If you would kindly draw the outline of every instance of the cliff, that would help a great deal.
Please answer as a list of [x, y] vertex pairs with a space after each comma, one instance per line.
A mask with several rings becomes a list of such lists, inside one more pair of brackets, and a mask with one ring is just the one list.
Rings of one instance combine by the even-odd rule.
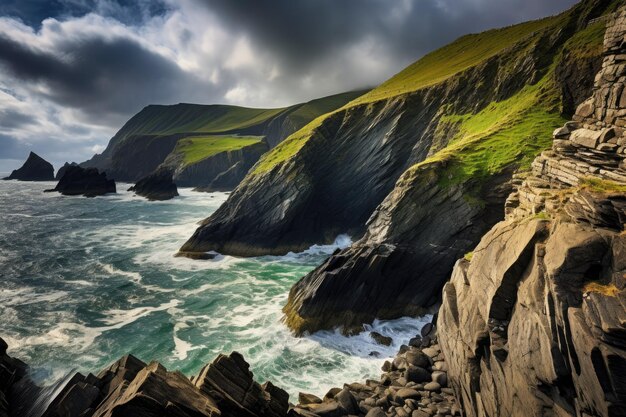
[[54, 171], [53, 166], [38, 155], [33, 152], [30, 152], [29, 156], [22, 166], [18, 169], [13, 171], [8, 177], [4, 178], [6, 180], [10, 180], [14, 179], [24, 181], [54, 181]]
[[[146, 107], [133, 117], [115, 134], [102, 154], [97, 154], [91, 159], [82, 163], [83, 167], [94, 167], [106, 172], [112, 178], [125, 181], [136, 181], [155, 171], [176, 149], [179, 140], [201, 136], [214, 135], [264, 137], [268, 146], [274, 146], [295, 131], [319, 115], [331, 111], [365, 92], [358, 91], [339, 94], [284, 108], [270, 109], [258, 109], [224, 105], [203, 105], [182, 103], [175, 105], [151, 105]], [[188, 174], [182, 181], [188, 181], [185, 185], [200, 186], [210, 183], [205, 178]], [[172, 170], [189, 168], [186, 164], [172, 165], [177, 159], [173, 156], [165, 166]]]
[[[213, 251], [238, 256], [252, 256], [302, 250], [313, 244], [331, 242], [339, 233], [348, 233], [359, 239], [367, 230], [366, 223], [377, 207], [391, 192], [402, 174], [414, 165], [434, 157], [446, 160], [436, 174], [443, 183], [450, 176], [466, 198], [483, 206], [480, 191], [491, 178], [501, 178], [495, 186], [501, 185], [520, 164], [527, 165], [549, 143], [535, 140], [563, 122], [560, 109], [575, 107], [572, 85], [582, 89], [591, 84], [594, 73], [583, 70], [594, 68], [600, 52], [594, 46], [602, 41], [594, 27], [589, 29], [586, 22], [606, 12], [608, 2], [588, 1], [559, 16], [461, 38], [452, 44], [428, 55], [385, 83], [334, 112], [318, 118], [288, 138], [260, 160], [223, 206], [209, 217], [181, 249], [181, 253]], [[477, 237], [494, 223], [489, 223], [467, 239], [475, 244]], [[554, 71], [562, 65], [581, 68], [576, 70]], [[457, 219], [459, 224], [472, 223], [472, 216]], [[442, 238], [450, 240], [456, 232], [455, 228]], [[493, 149], [485, 158], [486, 148]]]
[[579, 106], [572, 121], [554, 132], [553, 146], [534, 160], [531, 171], [506, 201], [506, 218], [487, 233], [469, 256], [456, 262], [450, 283], [445, 285], [438, 323], [440, 344], [449, 366], [449, 378], [468, 416], [626, 416], [626, 234], [626, 129], [626, 8], [622, 8], [609, 22], [605, 37], [602, 69], [596, 77], [593, 95]]

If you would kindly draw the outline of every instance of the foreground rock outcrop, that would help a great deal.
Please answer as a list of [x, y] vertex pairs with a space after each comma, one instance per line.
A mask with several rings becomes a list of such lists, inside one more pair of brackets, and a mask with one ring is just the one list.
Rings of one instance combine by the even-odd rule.
[[10, 180], [14, 179], [24, 181], [54, 181], [54, 170], [53, 166], [38, 155], [31, 151], [23, 166], [18, 169], [13, 171], [8, 177], [4, 178], [6, 180]]
[[79, 166], [68, 166], [63, 176], [54, 189], [46, 190], [46, 192], [59, 192], [64, 195], [83, 195], [87, 197], [93, 197], [110, 193], [116, 193], [115, 181], [107, 179], [106, 173], [101, 173], [95, 168], [83, 168]]
[[289, 406], [287, 393], [268, 382], [261, 386], [255, 382], [246, 362], [240, 354], [234, 352], [228, 356], [221, 355], [212, 363], [206, 366], [197, 377], [190, 379], [176, 371], [169, 371], [156, 361], [147, 364], [131, 355], [126, 355], [96, 375], [76, 373], [51, 392], [39, 388], [29, 379], [27, 366], [22, 362], [6, 355], [6, 343], [0, 338], [0, 416], [17, 417], [31, 416], [52, 417], [123, 417], [136, 416], [167, 417], [285, 417]]
[[532, 171], [506, 202], [506, 219], [490, 230], [471, 254], [456, 263], [451, 282], [445, 285], [438, 323], [440, 345], [449, 367], [448, 376], [467, 416], [626, 416], [626, 410], [626, 204], [626, 92], [626, 7], [609, 22], [605, 37], [605, 55], [601, 71], [596, 78], [593, 96], [578, 107], [574, 121], [555, 131], [553, 149], [545, 152], [534, 161]]
[[171, 199], [179, 195], [176, 184], [173, 182], [172, 175], [168, 170], [158, 170], [157, 171], [141, 179], [133, 186], [128, 189], [128, 191], [132, 191], [139, 195], [144, 197], [152, 201], [161, 201]]
[[428, 323], [407, 345], [403, 345], [395, 358], [384, 363], [380, 379], [372, 379], [362, 382], [347, 383], [331, 389], [321, 398], [313, 394], [300, 392], [297, 404], [290, 404], [287, 392], [268, 381], [261, 385], [255, 381], [248, 364], [240, 354], [220, 355], [196, 376], [189, 378], [176, 371], [169, 371], [157, 362], [146, 363], [131, 355], [126, 355], [96, 375], [77, 373], [69, 376], [50, 387], [39, 387], [30, 379], [28, 365], [6, 354], [7, 344], [0, 338], [0, 417], [126, 417], [131, 416], [170, 417], [349, 417], [396, 417], [461, 416], [461, 410], [452, 389], [448, 387], [447, 366], [438, 343], [435, 325]]

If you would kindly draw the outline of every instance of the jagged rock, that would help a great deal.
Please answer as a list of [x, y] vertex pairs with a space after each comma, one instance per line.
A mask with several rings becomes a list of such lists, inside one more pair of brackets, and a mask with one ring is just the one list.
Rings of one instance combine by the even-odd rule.
[[138, 195], [145, 197], [150, 201], [158, 200], [156, 201], [168, 200], [179, 195], [178, 193], [176, 184], [172, 181], [172, 173], [167, 170], [163, 169], [155, 172], [141, 179], [132, 187], [130, 187], [128, 191], [133, 191]]
[[222, 417], [278, 417], [287, 415], [288, 405], [288, 395], [285, 391], [270, 384], [263, 386], [253, 381], [253, 374], [249, 370], [249, 366], [238, 352], [233, 352], [229, 356], [219, 355], [213, 362], [202, 369], [200, 373], [193, 381], [198, 388], [207, 396], [215, 398], [219, 408], [222, 412]]
[[322, 400], [318, 397], [312, 394], [300, 392], [298, 398], [298, 400], [301, 405], [316, 404], [322, 403]]
[[83, 195], [87, 197], [93, 197], [116, 192], [115, 181], [107, 179], [106, 172], [99, 173], [96, 168], [83, 168], [79, 166], [69, 166], [55, 188], [50, 190], [46, 190], [46, 192], [59, 192], [64, 195]]
[[[485, 235], [474, 251], [471, 260], [462, 259], [457, 262], [450, 282], [445, 286], [438, 321], [438, 338], [448, 366], [447, 380], [457, 394], [467, 417], [495, 416], [625, 416], [626, 403], [626, 266], [624, 225], [626, 221], [626, 178], [621, 170], [621, 157], [587, 148], [606, 147], [598, 143], [623, 135], [624, 115], [608, 92], [623, 89], [626, 66], [616, 66], [615, 54], [626, 53], [626, 7], [622, 7], [608, 25], [605, 37], [605, 59], [594, 88], [593, 96], [579, 107], [573, 119], [586, 125], [570, 134], [570, 140], [578, 146], [574, 152], [556, 142], [552, 152], [545, 152], [534, 161], [532, 174], [518, 187], [515, 206], [509, 207], [505, 219]], [[534, 188], [537, 181], [550, 187]]]
[[65, 163], [57, 172], [55, 176], [55, 178], [57, 181], [61, 179], [65, 173], [69, 166], [75, 166], [79, 165], [75, 162], [70, 163], [66, 162]]
[[375, 342], [381, 345], [390, 346], [392, 342], [393, 341], [391, 337], [384, 336], [381, 334], [377, 332], [370, 332], [370, 335]]
[[50, 181], [54, 180], [54, 171], [53, 166], [38, 155], [31, 151], [23, 166], [18, 169], [13, 171], [8, 177], [4, 178], [6, 180], [10, 180], [14, 179], [24, 181]]

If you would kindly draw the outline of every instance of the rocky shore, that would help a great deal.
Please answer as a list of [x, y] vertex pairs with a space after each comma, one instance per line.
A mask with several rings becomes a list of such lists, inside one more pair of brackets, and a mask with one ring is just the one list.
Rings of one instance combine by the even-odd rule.
[[356, 382], [330, 389], [322, 398], [310, 393], [299, 393], [297, 404], [290, 404], [287, 392], [269, 382], [258, 384], [244, 359], [238, 352], [219, 356], [196, 376], [189, 378], [176, 371], [169, 371], [157, 362], [146, 363], [131, 355], [126, 355], [96, 375], [76, 373], [60, 383], [52, 393], [38, 386], [30, 379], [28, 365], [7, 355], [7, 344], [0, 338], [0, 417], [34, 416], [53, 417], [175, 416], [180, 417], [220, 416], [225, 417], [340, 417], [349, 416], [384, 417], [406, 417], [455, 416], [461, 415], [461, 410], [448, 383], [447, 372], [448, 368], [438, 343], [435, 326], [429, 323], [407, 345], [403, 345], [395, 359], [383, 363], [381, 379]]

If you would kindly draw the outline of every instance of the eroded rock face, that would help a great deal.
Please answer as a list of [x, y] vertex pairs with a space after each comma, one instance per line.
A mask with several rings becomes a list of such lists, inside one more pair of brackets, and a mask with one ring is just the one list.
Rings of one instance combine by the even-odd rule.
[[46, 190], [46, 192], [59, 192], [64, 195], [83, 195], [87, 197], [93, 197], [110, 193], [116, 193], [115, 181], [107, 179], [106, 173], [101, 173], [95, 168], [83, 168], [79, 166], [68, 166], [63, 176], [59, 181], [56, 187], [50, 190]]
[[14, 179], [24, 181], [50, 181], [54, 180], [54, 170], [53, 166], [38, 155], [33, 152], [30, 152], [29, 156], [21, 168], [13, 171], [9, 176], [3, 179], [11, 180]]
[[438, 323], [440, 345], [449, 366], [448, 377], [468, 416], [623, 416], [626, 412], [626, 239], [624, 232], [626, 219], [626, 172], [624, 168], [624, 154], [626, 103], [620, 103], [626, 75], [626, 8], [622, 8], [608, 25], [605, 40], [605, 56], [602, 69], [596, 78], [593, 96], [578, 108], [574, 120], [555, 132], [554, 146], [535, 160], [532, 172], [507, 200], [506, 217], [486, 234], [474, 251], [470, 261], [463, 259], [457, 262], [450, 282], [444, 288]]
[[292, 287], [284, 310], [287, 324], [298, 334], [341, 326], [345, 332], [360, 330], [363, 323], [371, 322], [376, 318], [392, 318], [423, 313], [438, 302], [440, 292], [456, 260], [468, 251], [492, 225], [502, 218], [501, 207], [511, 187], [494, 187], [492, 182], [485, 186], [486, 206], [473, 204], [465, 198], [463, 185], [443, 189], [439, 186], [438, 165], [431, 165], [407, 171], [390, 194], [373, 214], [364, 237], [349, 248], [337, 252]]
[[229, 191], [234, 189], [243, 179], [249, 170], [270, 147], [264, 142], [260, 142], [235, 150], [222, 152], [195, 163], [187, 165], [180, 161], [181, 155], [170, 154], [161, 167], [172, 170], [175, 183], [180, 186], [193, 186], [199, 191]]
[[158, 170], [157, 171], [143, 178], [127, 191], [133, 191], [138, 195], [142, 196], [152, 201], [156, 200], [157, 201], [169, 200], [179, 195], [176, 184], [173, 182], [172, 175], [168, 170]]
[[198, 376], [190, 379], [176, 371], [169, 371], [157, 362], [145, 363], [131, 355], [126, 355], [96, 375], [75, 374], [49, 396], [41, 389], [33, 385], [28, 378], [27, 366], [20, 361], [6, 355], [6, 343], [0, 338], [0, 417], [40, 416], [45, 417], [120, 417], [136, 416], [169, 417], [286, 417], [289, 406], [287, 393], [269, 382], [262, 385], [255, 382], [247, 364], [241, 355], [235, 352], [228, 356], [221, 355], [212, 363], [206, 366]]

